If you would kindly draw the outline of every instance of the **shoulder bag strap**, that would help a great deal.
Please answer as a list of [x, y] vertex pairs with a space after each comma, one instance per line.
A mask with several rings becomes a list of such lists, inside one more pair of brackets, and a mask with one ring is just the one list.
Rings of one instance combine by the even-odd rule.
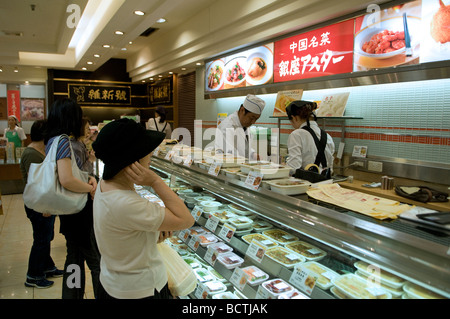
[[155, 125], [156, 132], [157, 130], [159, 132], [158, 126], [155, 118], [153, 118]]

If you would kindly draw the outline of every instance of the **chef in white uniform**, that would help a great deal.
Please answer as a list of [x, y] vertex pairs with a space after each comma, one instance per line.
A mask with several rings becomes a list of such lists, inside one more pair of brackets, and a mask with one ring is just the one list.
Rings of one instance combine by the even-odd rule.
[[258, 158], [257, 154], [250, 146], [248, 128], [256, 122], [260, 117], [266, 103], [260, 98], [250, 94], [246, 96], [246, 97], [243, 103], [238, 110], [233, 113], [220, 123], [216, 131], [214, 146], [216, 154], [230, 154], [241, 157], [245, 157], [251, 160], [257, 160]]
[[288, 142], [288, 158], [286, 164], [292, 168], [291, 175], [299, 168], [305, 169], [310, 164], [314, 164], [318, 166], [320, 170], [327, 168], [332, 168], [333, 164], [333, 155], [335, 151], [335, 146], [332, 137], [319, 127], [316, 121], [316, 116], [314, 112], [318, 105], [314, 102], [298, 100], [290, 103], [286, 109], [286, 112], [291, 123], [295, 130], [289, 135]]

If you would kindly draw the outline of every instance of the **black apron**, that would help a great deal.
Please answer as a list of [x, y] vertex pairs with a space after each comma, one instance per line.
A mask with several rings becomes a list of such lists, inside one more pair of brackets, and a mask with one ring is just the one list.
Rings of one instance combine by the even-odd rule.
[[[155, 125], [156, 131], [160, 131], [158, 129], [158, 126], [155, 118], [153, 118]], [[167, 121], [165, 125], [161, 131], [161, 132], [165, 132], [164, 131], [167, 125]]]
[[324, 130], [320, 129], [321, 133], [321, 137], [320, 141], [312, 129], [308, 126], [304, 126], [301, 128], [309, 132], [312, 136], [318, 151], [314, 164], [315, 164], [320, 167], [320, 165], [324, 168], [328, 167], [325, 154], [325, 150], [327, 143], [327, 134]]

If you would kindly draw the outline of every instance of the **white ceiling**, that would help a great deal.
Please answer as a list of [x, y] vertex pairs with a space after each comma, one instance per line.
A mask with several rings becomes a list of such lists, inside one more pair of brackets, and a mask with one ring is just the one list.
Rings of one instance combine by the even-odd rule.
[[[121, 58], [125, 59], [141, 49], [147, 38], [139, 36], [150, 27], [157, 28], [160, 35], [173, 29], [200, 10], [214, 1], [210, 0], [32, 0], [0, 0], [0, 66], [4, 73], [11, 71], [15, 68], [55, 68], [81, 70], [84, 66], [89, 71], [93, 71], [111, 58]], [[74, 35], [78, 35], [77, 44], [73, 48], [69, 46]], [[134, 14], [135, 9], [145, 12], [145, 16], [139, 16]], [[156, 23], [158, 19], [164, 17], [168, 21], [162, 24]], [[124, 35], [116, 35], [114, 31], [123, 31]], [[72, 27], [73, 21], [80, 21], [76, 27]], [[109, 44], [112, 48], [103, 48], [103, 44]], [[77, 19], [77, 12], [81, 13], [81, 19]], [[99, 54], [99, 59], [93, 56]], [[88, 65], [88, 61], [94, 64]], [[123, 52], [122, 48], [128, 49]]]

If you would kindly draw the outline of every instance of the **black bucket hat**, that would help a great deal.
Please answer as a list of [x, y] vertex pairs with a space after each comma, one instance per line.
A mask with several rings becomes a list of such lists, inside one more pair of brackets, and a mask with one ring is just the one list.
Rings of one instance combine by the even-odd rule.
[[112, 178], [124, 168], [128, 166], [149, 154], [161, 144], [165, 137], [165, 133], [147, 130], [143, 126], [130, 119], [124, 118], [109, 123], [102, 128], [92, 146], [95, 152], [95, 156], [105, 164], [103, 174], [103, 179], [107, 180]]

